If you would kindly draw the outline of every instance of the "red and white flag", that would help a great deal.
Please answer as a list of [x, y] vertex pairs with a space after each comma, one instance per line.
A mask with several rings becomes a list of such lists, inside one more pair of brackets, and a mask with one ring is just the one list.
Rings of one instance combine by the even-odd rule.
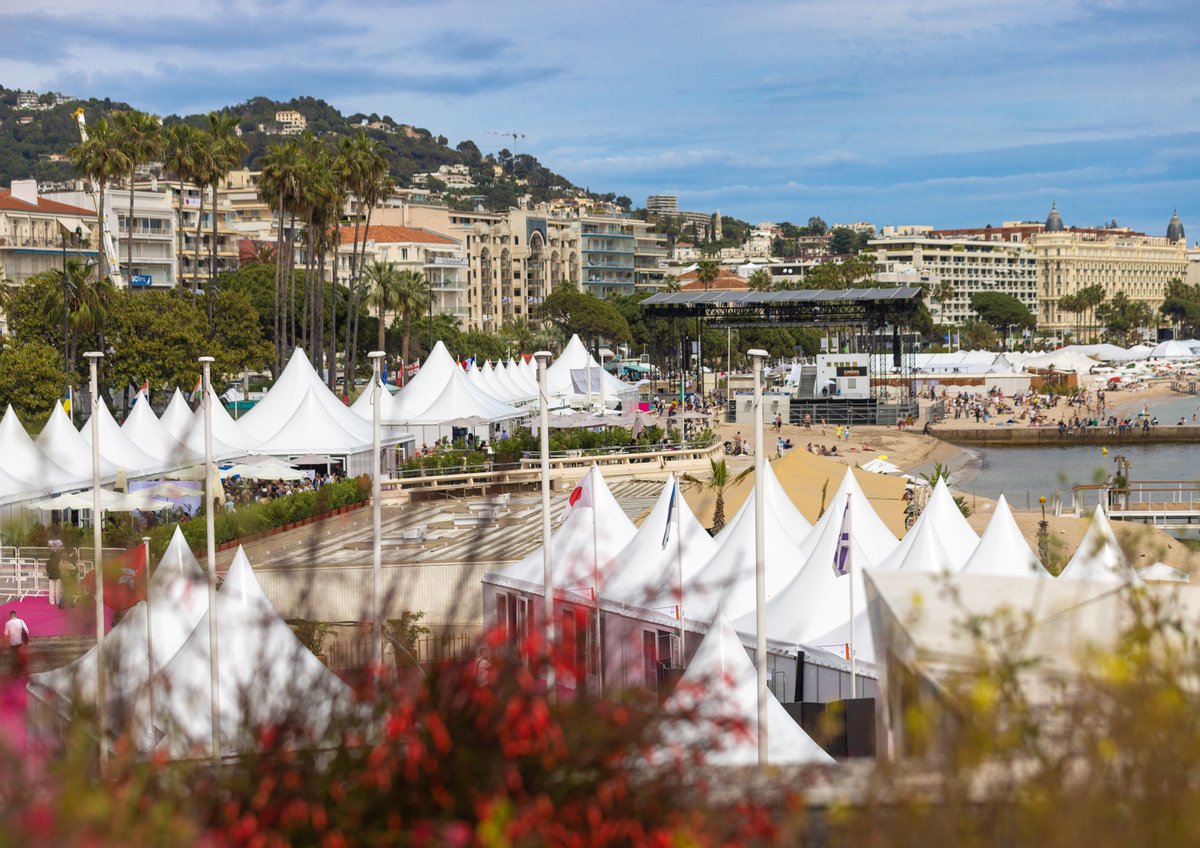
[[592, 472], [591, 470], [583, 477], [569, 495], [567, 505], [562, 514], [560, 520], [566, 520], [573, 510], [579, 508], [589, 508], [593, 507]]

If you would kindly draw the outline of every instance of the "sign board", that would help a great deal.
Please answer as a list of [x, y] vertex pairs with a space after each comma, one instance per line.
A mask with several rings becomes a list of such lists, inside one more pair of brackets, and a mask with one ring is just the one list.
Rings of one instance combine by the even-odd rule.
[[862, 377], [866, 376], [866, 368], [862, 367], [840, 366], [836, 368], [836, 377]]
[[182, 207], [199, 207], [201, 204], [201, 198], [197, 197], [182, 197]]
[[130, 286], [142, 287], [149, 286], [152, 284], [152, 275], [131, 275], [130, 280]]
[[460, 267], [467, 267], [469, 262], [464, 258], [445, 256], [435, 256], [433, 259], [433, 265], [437, 266]]

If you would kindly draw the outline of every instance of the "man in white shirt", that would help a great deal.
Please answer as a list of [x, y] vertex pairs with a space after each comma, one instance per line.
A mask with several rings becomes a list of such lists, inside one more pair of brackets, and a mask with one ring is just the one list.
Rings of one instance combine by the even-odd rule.
[[25, 646], [28, 640], [29, 634], [28, 628], [24, 621], [18, 617], [14, 609], [10, 614], [9, 620], [5, 623], [4, 634], [10, 649], [10, 673], [15, 677], [24, 672], [25, 658]]

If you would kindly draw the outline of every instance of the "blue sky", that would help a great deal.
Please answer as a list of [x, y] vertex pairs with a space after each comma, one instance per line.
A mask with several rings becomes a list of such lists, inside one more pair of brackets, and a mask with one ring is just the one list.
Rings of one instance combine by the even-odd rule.
[[324, 98], [345, 112], [377, 112], [495, 151], [506, 143], [488, 130], [525, 132], [517, 146], [584, 186], [628, 195], [641, 205], [648, 193], [677, 193], [684, 208], [721, 210], [745, 219], [805, 221], [812, 214], [829, 221], [975, 226], [1015, 219], [1042, 219], [1055, 199], [1068, 224], [1094, 225], [1110, 219], [1159, 235], [1177, 206], [1193, 242], [1200, 238], [1200, 3], [1179, 2], [892, 0], [730, 3], [639, 0], [478, 3], [455, 0], [147, 3], [141, 0], [23, 2], [0, 0], [0, 83], [115, 98], [158, 113], [202, 111], [260, 94], [283, 99], [303, 93]]

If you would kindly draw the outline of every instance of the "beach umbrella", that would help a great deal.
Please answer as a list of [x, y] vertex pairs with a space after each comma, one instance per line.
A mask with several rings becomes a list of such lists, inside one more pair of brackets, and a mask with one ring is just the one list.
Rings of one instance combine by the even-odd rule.
[[[129, 494], [100, 489], [101, 510], [107, 512], [154, 511], [168, 509], [174, 506], [171, 502], [147, 496], [139, 492]], [[29, 504], [29, 508], [46, 511], [55, 510], [88, 510], [94, 507], [93, 490], [77, 493], [67, 493]]]

